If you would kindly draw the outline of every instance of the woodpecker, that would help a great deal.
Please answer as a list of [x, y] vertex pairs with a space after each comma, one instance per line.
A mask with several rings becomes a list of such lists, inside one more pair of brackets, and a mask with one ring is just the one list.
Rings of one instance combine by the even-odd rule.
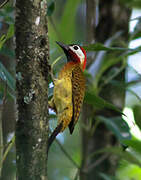
[[83, 74], [83, 72], [86, 66], [86, 53], [84, 49], [80, 46], [75, 44], [67, 45], [64, 44], [60, 42], [56, 42], [63, 50], [67, 58], [67, 62], [61, 70], [58, 76], [58, 79], [54, 79], [54, 85], [53, 96], [51, 100], [49, 102], [49, 107], [55, 111], [57, 115], [58, 120], [58, 124], [57, 126], [49, 138], [49, 141], [48, 146], [49, 148], [55, 138], [58, 134], [59, 133], [64, 131], [66, 127], [69, 127], [70, 134], [72, 134], [74, 129], [74, 127], [78, 120], [80, 112], [84, 97], [85, 89], [85, 78]]

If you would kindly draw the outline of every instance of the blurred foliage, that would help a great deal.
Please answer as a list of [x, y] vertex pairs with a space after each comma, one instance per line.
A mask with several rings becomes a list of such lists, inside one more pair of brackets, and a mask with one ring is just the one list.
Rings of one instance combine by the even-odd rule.
[[134, 179], [135, 180], [139, 180], [141, 176], [141, 168], [139, 166], [125, 162], [126, 161], [122, 161], [121, 164], [121, 165], [117, 172], [116, 176], [118, 179], [125, 180], [130, 180]]
[[139, 0], [129, 0], [131, 1], [127, 0], [120, 0], [121, 2], [122, 3], [123, 3], [131, 7], [132, 8], [141, 8], [141, 1]]
[[135, 105], [133, 108], [133, 110], [135, 121], [138, 126], [140, 129], [141, 131], [141, 118], [140, 120], [141, 114], [141, 105]]
[[101, 109], [105, 108], [107, 109], [111, 109], [118, 112], [119, 114], [123, 114], [117, 107], [110, 103], [106, 101], [102, 98], [97, 95], [96, 95], [94, 91], [86, 91], [84, 101], [85, 102], [88, 104], [92, 105], [93, 107], [97, 109]]
[[100, 121], [104, 122], [109, 130], [111, 130], [119, 140], [119, 141], [123, 142], [121, 141], [125, 139], [128, 140], [126, 139], [131, 139], [131, 136], [129, 127], [127, 123], [120, 117], [106, 118], [102, 116], [98, 116], [97, 119]]
[[49, 3], [48, 4], [47, 16], [51, 16], [53, 13], [55, 9], [55, 3], [56, 2], [52, 1]]
[[6, 35], [2, 35], [0, 39], [0, 49], [1, 49], [3, 45], [6, 41], [12, 37], [13, 37], [14, 33], [14, 26], [12, 23], [10, 26], [9, 24], [9, 28], [8, 31]]
[[[103, 122], [110, 131], [114, 134], [121, 144], [128, 147], [125, 151], [120, 147], [112, 147], [104, 148], [90, 155], [90, 157], [105, 153], [108, 154], [114, 154], [121, 160], [117, 169], [116, 178], [101, 172], [100, 177], [105, 180], [140, 180], [141, 174], [141, 141], [133, 136], [131, 137], [130, 129], [126, 121], [124, 121], [124, 115], [121, 109], [113, 104], [109, 101], [99, 97], [99, 92], [104, 88], [105, 84], [111, 84], [118, 87], [120, 91], [131, 92], [134, 98], [135, 104], [132, 108], [134, 115], [136, 125], [137, 125], [141, 131], [141, 105], [140, 96], [138, 96], [136, 92], [132, 91], [131, 87], [136, 86], [141, 82], [141, 74], [129, 82], [117, 81], [115, 77], [127, 68], [127, 57], [135, 54], [141, 52], [141, 46], [134, 48], [106, 46], [105, 44], [97, 43], [89, 45], [84, 45], [85, 37], [85, 12], [84, 14], [85, 1], [79, 0], [58, 0], [48, 0], [48, 11], [47, 11], [49, 31], [50, 49], [50, 62], [52, 63], [56, 60], [53, 66], [55, 76], [66, 60], [61, 56], [62, 52], [54, 42], [58, 40], [68, 43], [78, 43], [83, 45], [87, 52], [96, 52], [98, 54], [104, 51], [109, 55], [104, 59], [99, 70], [94, 79], [89, 71], [85, 71], [85, 75], [87, 79], [87, 89], [85, 97], [85, 103], [92, 105], [96, 110], [100, 110], [104, 108], [116, 111], [119, 115], [123, 114], [121, 119], [121, 116], [110, 118], [102, 116], [96, 116], [96, 120], [98, 121], [97, 127], [100, 122]], [[81, 122], [79, 121], [72, 136], [70, 136], [67, 129], [63, 134], [58, 135], [57, 140], [64, 146], [61, 146], [55, 141], [50, 150], [48, 166], [49, 175], [49, 179], [60, 179], [67, 180], [78, 179], [77, 176], [81, 161], [81, 147], [80, 128]], [[14, 34], [14, 17], [13, 19], [14, 7], [9, 3], [0, 10], [0, 30], [5, 22], [8, 26], [8, 31], [1, 35], [0, 36], [0, 51], [1, 55], [7, 56], [12, 59], [14, 56], [14, 51], [9, 48], [7, 44], [10, 38], [13, 38]], [[12, 74], [4, 65], [0, 58], [0, 102], [3, 103], [3, 98], [5, 91], [5, 83], [8, 87], [7, 94], [8, 99], [13, 98], [15, 99], [15, 79]], [[1, 143], [0, 148], [4, 149], [3, 154], [3, 161], [6, 161], [6, 156], [11, 153], [11, 167], [7, 167], [15, 174], [15, 160], [13, 163], [13, 153], [14, 149], [12, 149], [11, 143], [8, 143], [5, 149]], [[138, 22], [134, 30], [129, 37], [130, 41], [140, 38], [141, 34], [141, 19], [139, 16]], [[141, 8], [141, 0], [119, 0], [124, 4], [132, 8]], [[53, 119], [56, 119], [56, 115], [52, 114], [50, 116], [51, 127], [55, 128], [56, 124]], [[116, 69], [112, 68], [114, 65], [120, 62], [123, 62], [122, 66]], [[113, 69], [109, 73], [108, 77], [103, 75], [109, 68]], [[49, 87], [49, 96], [52, 96], [52, 89]], [[118, 55], [116, 56], [111, 55], [114, 51]], [[21, 78], [20, 73], [15, 78]], [[135, 102], [137, 96], [139, 103]], [[0, 162], [1, 166], [2, 168], [2, 162]], [[88, 118], [92, 120], [92, 117]]]
[[92, 154], [91, 153], [91, 157], [92, 157], [98, 154], [105, 153], [118, 155], [120, 158], [125, 160], [129, 162], [130, 163], [135, 164], [139, 166], [141, 166], [141, 160], [139, 159], [138, 158], [135, 154], [136, 153], [133, 153], [129, 151], [124, 151], [122, 147], [110, 147], [108, 148], [104, 148], [100, 150], [95, 152]]

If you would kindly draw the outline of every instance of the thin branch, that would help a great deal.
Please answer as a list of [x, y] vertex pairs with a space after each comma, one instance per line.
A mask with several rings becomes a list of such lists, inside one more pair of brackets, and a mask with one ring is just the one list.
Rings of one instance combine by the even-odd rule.
[[1, 163], [1, 166], [5, 160], [7, 156], [7, 155], [15, 142], [15, 135], [14, 135], [9, 143], [9, 144], [3, 155]]
[[0, 3], [0, 9], [4, 6], [9, 2], [9, 0], [5, 0], [1, 5]]
[[132, 70], [141, 78], [141, 74], [132, 66], [129, 64], [128, 63], [128, 67]]
[[[105, 56], [107, 52], [105, 51], [102, 51], [98, 52], [98, 53], [95, 59], [96, 59], [91, 65], [88, 70], [88, 71], [93, 77], [94, 78], [98, 72], [100, 68], [103, 61], [104, 57]], [[122, 33], [122, 31], [118, 31], [120, 32], [115, 33], [112, 37], [105, 41], [104, 45], [108, 47], [110, 47], [113, 41], [120, 37]]]
[[141, 104], [141, 98], [132, 90], [128, 88], [126, 90], [136, 97], [139, 101]]
[[0, 107], [0, 178], [1, 176], [1, 172], [3, 164], [3, 157], [4, 159], [3, 152], [3, 147], [4, 149], [3, 144], [3, 136], [2, 121], [2, 117], [4, 106], [6, 102], [7, 87], [7, 82], [5, 85], [3, 97], [1, 106]]
[[130, 20], [131, 21], [137, 20], [141, 19], [141, 16], [139, 16], [137, 17]]
[[6, 98], [7, 92], [7, 83], [6, 81], [4, 92], [3, 101], [3, 106], [6, 102]]
[[[59, 146], [61, 150], [65, 155], [72, 163], [77, 169], [81, 169], [80, 168], [77, 164], [71, 157], [64, 148], [62, 144], [56, 139], [56, 136], [55, 139], [54, 139]], [[49, 128], [49, 132], [52, 134], [50, 129]]]
[[100, 121], [96, 119], [95, 123], [91, 130], [91, 136], [94, 136], [94, 134], [100, 122]]
[[111, 81], [117, 76], [120, 74], [118, 73], [120, 73], [125, 69], [126, 65], [127, 64], [123, 64], [115, 73], [105, 80], [99, 88], [99, 90], [100, 90], [107, 84]]
[[72, 163], [76, 168], [80, 169], [80, 167], [78, 165], [71, 157], [64, 148], [60, 142], [56, 139], [55, 141], [56, 141], [59, 146], [61, 150], [65, 155]]
[[109, 155], [107, 154], [105, 154], [102, 156], [92, 164], [89, 165], [86, 170], [82, 170], [87, 173], [93, 169], [97, 166], [101, 164], [104, 160], [108, 158]]
[[81, 170], [77, 169], [77, 171], [74, 177], [74, 180], [77, 180], [79, 175], [79, 171]]

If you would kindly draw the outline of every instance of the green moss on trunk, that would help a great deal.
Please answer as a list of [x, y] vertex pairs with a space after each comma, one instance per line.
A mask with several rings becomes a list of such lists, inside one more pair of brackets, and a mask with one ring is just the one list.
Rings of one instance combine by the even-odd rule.
[[31, 179], [38, 180], [43, 180], [47, 179], [47, 153], [46, 153], [48, 133], [48, 98], [47, 94], [48, 80], [48, 70], [49, 72], [48, 63], [49, 52], [48, 45], [48, 37], [47, 20], [46, 16], [47, 8], [46, 0], [38, 0], [34, 1], [30, 0], [16, 0], [16, 20], [15, 24], [16, 46], [16, 57], [17, 61], [16, 70], [17, 79], [16, 84], [17, 95], [18, 115], [16, 126], [16, 151], [17, 171], [17, 175], [19, 180], [27, 180]]

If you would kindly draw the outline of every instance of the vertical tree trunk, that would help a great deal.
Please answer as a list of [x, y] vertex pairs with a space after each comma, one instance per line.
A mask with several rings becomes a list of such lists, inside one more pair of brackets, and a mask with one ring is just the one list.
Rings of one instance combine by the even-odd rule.
[[[118, 0], [100, 0], [98, 5], [99, 11], [99, 22], [96, 28], [94, 23], [91, 23], [95, 20], [96, 14], [96, 9], [91, 7], [96, 7], [97, 0], [93, 1], [87, 0], [87, 13], [86, 11], [87, 17], [87, 21], [88, 37], [87, 42], [90, 43], [94, 41], [99, 42], [103, 42], [112, 36], [119, 31], [123, 31], [123, 33], [120, 37], [116, 42], [116, 46], [121, 46], [120, 41], [127, 43], [128, 37], [128, 24], [130, 16], [131, 11], [122, 4], [120, 4]], [[100, 124], [96, 129], [94, 136], [90, 137], [88, 132], [85, 131], [85, 129], [82, 129], [82, 161], [80, 177], [81, 180], [100, 180], [99, 172], [102, 172], [107, 174], [114, 175], [117, 165], [117, 159], [113, 159], [116, 157], [108, 157], [104, 155], [102, 157], [101, 155], [90, 159], [89, 156], [97, 150], [109, 146], [114, 146], [117, 142], [116, 138], [108, 131], [104, 124]], [[120, 104], [120, 108], [124, 108], [124, 91], [123, 93], [110, 85], [106, 85], [100, 94], [103, 98], [111, 102], [116, 105]], [[84, 105], [82, 119], [83, 123], [87, 125], [88, 118], [90, 114], [93, 110], [87, 105]], [[108, 117], [112, 117], [117, 116], [117, 113], [109, 110], [103, 110], [99, 113], [104, 116], [108, 114]], [[124, 75], [125, 77], [124, 70], [116, 79], [124, 81]], [[122, 66], [118, 63], [118, 67]], [[117, 104], [114, 102], [118, 102]], [[114, 58], [114, 53], [113, 56]]]
[[85, 27], [89, 27], [86, 32], [87, 32], [87, 43], [94, 43], [95, 41], [95, 31], [96, 23], [97, 19], [96, 21], [97, 16], [96, 9], [97, 3], [96, 1], [98, 0], [86, 0], [86, 18], [87, 26]]
[[2, 163], [3, 149], [3, 136], [2, 123], [2, 104], [0, 104], [0, 177], [1, 179], [2, 171], [2, 164], [1, 161]]
[[17, 61], [16, 72], [17, 77], [16, 86], [17, 94], [18, 116], [16, 126], [16, 151], [17, 171], [17, 175], [19, 180], [47, 180], [47, 156], [46, 149], [47, 151], [48, 128], [48, 98], [47, 94], [48, 80], [48, 73], [49, 69], [48, 62], [49, 55], [48, 40], [47, 15], [46, 17], [47, 7], [46, 0], [38, 0], [34, 1], [24, 0], [16, 0], [16, 20], [15, 24], [16, 30], [15, 29], [16, 41], [16, 57]]

